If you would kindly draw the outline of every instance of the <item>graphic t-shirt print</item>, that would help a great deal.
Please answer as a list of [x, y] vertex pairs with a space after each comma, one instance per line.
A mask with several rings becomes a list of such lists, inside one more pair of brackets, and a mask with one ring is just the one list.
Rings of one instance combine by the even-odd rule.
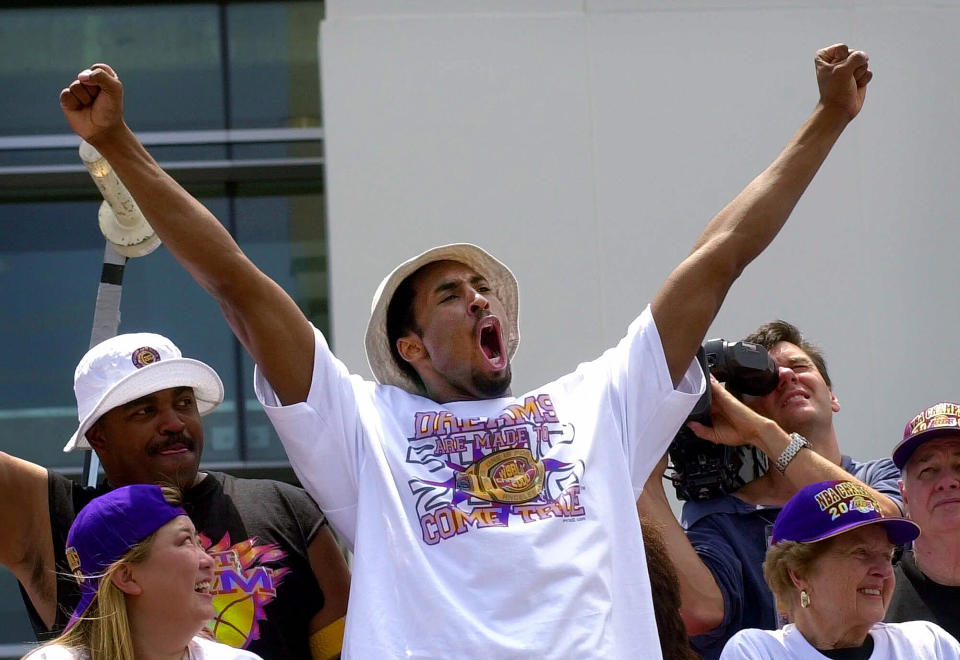
[[575, 428], [559, 420], [548, 394], [526, 397], [523, 402], [507, 406], [495, 417], [459, 417], [448, 411], [424, 411], [415, 413], [406, 459], [408, 463], [424, 466], [434, 478], [411, 478], [409, 485], [416, 499], [417, 512], [424, 542], [431, 545], [468, 532], [485, 528], [534, 523], [551, 518], [573, 521], [585, 519], [586, 513], [579, 499], [584, 466], [582, 461], [568, 462], [553, 457], [575, 440]]
[[201, 543], [215, 561], [215, 576], [212, 591], [216, 617], [206, 626], [218, 641], [236, 648], [247, 648], [251, 642], [259, 638], [259, 621], [266, 619], [265, 606], [275, 598], [280, 583], [290, 569], [281, 565], [287, 554], [274, 544], [257, 545], [256, 537], [231, 545], [230, 534], [226, 533], [220, 541], [215, 544], [203, 534], [199, 535]]

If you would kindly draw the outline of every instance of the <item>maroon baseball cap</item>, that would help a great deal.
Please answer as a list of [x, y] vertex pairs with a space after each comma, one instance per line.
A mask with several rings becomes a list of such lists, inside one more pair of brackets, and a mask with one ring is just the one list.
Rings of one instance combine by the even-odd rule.
[[862, 484], [846, 481], [833, 480], [810, 484], [799, 490], [784, 506], [778, 515], [773, 528], [772, 543], [777, 544], [783, 541], [814, 542], [826, 539], [865, 525], [882, 524], [891, 542], [899, 546], [918, 537], [921, 529], [913, 522], [903, 517], [885, 517], [881, 511], [879, 503]]
[[949, 402], [940, 402], [921, 411], [906, 424], [901, 442], [894, 448], [892, 457], [895, 464], [902, 470], [915, 450], [922, 444], [930, 440], [945, 436], [955, 436], [960, 437], [960, 404]]

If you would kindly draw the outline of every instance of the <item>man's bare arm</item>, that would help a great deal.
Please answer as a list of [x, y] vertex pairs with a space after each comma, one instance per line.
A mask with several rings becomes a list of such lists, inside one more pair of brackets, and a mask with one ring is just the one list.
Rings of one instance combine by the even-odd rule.
[[724, 614], [724, 605], [722, 593], [712, 573], [698, 555], [672, 511], [663, 486], [663, 475], [666, 468], [666, 456], [664, 456], [647, 481], [636, 504], [639, 515], [656, 522], [663, 542], [675, 566], [680, 587], [681, 608], [680, 613], [689, 636], [694, 636], [710, 631], [722, 623]]
[[816, 108], [772, 164], [749, 184], [738, 196], [710, 221], [695, 244], [691, 253], [670, 275], [652, 302], [652, 312], [661, 337], [667, 362], [674, 384], [679, 383], [732, 284], [744, 269], [775, 237], [847, 124], [858, 114], [864, 101], [866, 85], [872, 77], [864, 52], [850, 51], [842, 44], [819, 50], [815, 59], [820, 98]]
[[291, 404], [305, 400], [311, 380], [314, 344], [312, 329], [297, 305], [283, 289], [258, 269], [243, 253], [229, 233], [211, 213], [159, 167], [123, 120], [123, 85], [111, 68], [104, 64], [94, 64], [60, 93], [60, 105], [72, 129], [100, 151], [123, 182], [167, 248], [201, 286], [216, 299], [233, 331], [262, 370], [283, 404]]
[[307, 549], [312, 570], [324, 597], [324, 605], [312, 618], [308, 632], [311, 636], [346, 615], [350, 583], [350, 573], [342, 552], [328, 526], [323, 526]]
[[[791, 441], [790, 436], [775, 422], [757, 413], [738, 400], [717, 382], [712, 381], [711, 428], [691, 421], [689, 426], [698, 436], [712, 442], [734, 446], [748, 444], [755, 446], [766, 455], [772, 467]], [[901, 516], [900, 507], [894, 500], [858, 479], [840, 466], [813, 450], [802, 450], [793, 457], [783, 474], [791, 489], [791, 493], [785, 494], [787, 498], [808, 484], [831, 480], [851, 481], [862, 485], [878, 502], [885, 516]]]
[[7, 567], [24, 587], [37, 612], [49, 629], [54, 624], [56, 609], [56, 581], [54, 553], [48, 501], [47, 470], [40, 466], [0, 452], [0, 516], [0, 563]]

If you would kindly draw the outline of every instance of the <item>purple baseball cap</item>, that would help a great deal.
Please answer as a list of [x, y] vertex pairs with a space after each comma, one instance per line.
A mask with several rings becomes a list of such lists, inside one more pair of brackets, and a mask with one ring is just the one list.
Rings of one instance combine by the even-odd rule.
[[883, 525], [891, 542], [899, 546], [920, 536], [920, 528], [914, 522], [902, 517], [884, 517], [878, 501], [860, 484], [847, 481], [832, 480], [810, 484], [801, 489], [787, 502], [778, 515], [774, 525], [772, 543], [776, 544], [782, 541], [814, 542], [826, 539], [865, 525], [876, 524]]
[[66, 559], [81, 588], [81, 597], [66, 627], [70, 629], [89, 607], [97, 593], [102, 575], [115, 562], [121, 558], [135, 545], [178, 516], [187, 515], [183, 509], [167, 502], [160, 486], [153, 484], [139, 484], [118, 488], [92, 500], [78, 513], [67, 535]]
[[940, 402], [920, 412], [906, 424], [901, 442], [894, 449], [892, 457], [895, 464], [902, 470], [916, 449], [925, 442], [940, 437], [953, 435], [960, 437], [960, 404], [949, 402]]

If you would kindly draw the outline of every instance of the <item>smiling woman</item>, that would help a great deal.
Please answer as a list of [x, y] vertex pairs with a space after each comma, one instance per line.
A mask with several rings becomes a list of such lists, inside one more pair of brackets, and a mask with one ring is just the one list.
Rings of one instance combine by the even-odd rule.
[[211, 591], [214, 575], [214, 560], [199, 546], [195, 527], [179, 504], [179, 490], [152, 485], [123, 486], [93, 500], [78, 514], [68, 534], [66, 554], [69, 565], [81, 586], [81, 597], [63, 634], [24, 657], [30, 660], [130, 660], [147, 657], [179, 657], [191, 660], [202, 658], [227, 660], [259, 657], [249, 652], [222, 645], [197, 636], [206, 622], [215, 616]]
[[775, 632], [756, 629], [742, 630], [731, 638], [723, 650], [721, 660], [773, 658], [822, 658], [843, 649], [844, 658], [884, 659], [889, 658], [960, 658], [960, 644], [940, 627], [924, 620], [892, 625], [881, 623], [895, 586], [891, 562], [895, 547], [916, 539], [920, 532], [918, 525], [904, 518], [884, 517], [879, 504], [862, 485], [845, 481], [826, 481], [808, 485], [796, 493], [778, 515], [764, 565], [764, 577], [776, 597], [778, 608], [792, 623]]

